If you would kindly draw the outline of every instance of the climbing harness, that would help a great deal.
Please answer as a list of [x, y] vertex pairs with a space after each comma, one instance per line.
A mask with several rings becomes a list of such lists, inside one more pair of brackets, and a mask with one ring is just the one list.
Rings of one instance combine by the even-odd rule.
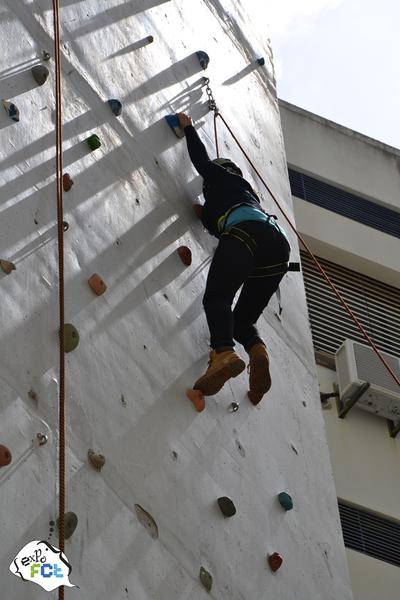
[[316, 266], [322, 276], [326, 281], [333, 292], [379, 359], [396, 382], [400, 387], [400, 379], [382, 355], [374, 342], [342, 296], [321, 265], [303, 238], [298, 232], [288, 216], [250, 158], [217, 107], [212, 91], [209, 84], [209, 79], [205, 79], [206, 91], [209, 98], [209, 108], [214, 111], [214, 129], [217, 153], [218, 157], [218, 135], [216, 123], [217, 116], [220, 118], [252, 168], [281, 212], [300, 243], [301, 243]]

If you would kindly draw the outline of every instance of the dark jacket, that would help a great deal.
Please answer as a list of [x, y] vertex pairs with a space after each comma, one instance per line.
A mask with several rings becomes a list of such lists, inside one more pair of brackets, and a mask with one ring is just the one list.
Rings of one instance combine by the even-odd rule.
[[202, 223], [211, 234], [219, 238], [221, 234], [218, 230], [218, 219], [233, 207], [242, 204], [250, 205], [262, 210], [257, 196], [250, 185], [243, 177], [229, 172], [223, 167], [211, 161], [203, 144], [193, 126], [189, 125], [184, 129], [190, 158], [194, 166], [203, 179], [203, 192], [205, 200], [202, 216]]

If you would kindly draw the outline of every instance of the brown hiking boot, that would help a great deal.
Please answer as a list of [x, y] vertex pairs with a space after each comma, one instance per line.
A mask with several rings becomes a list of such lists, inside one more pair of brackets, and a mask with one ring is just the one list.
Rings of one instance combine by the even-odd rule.
[[257, 343], [250, 348], [249, 355], [250, 359], [249, 368], [249, 384], [250, 392], [249, 397], [253, 404], [257, 404], [265, 393], [271, 388], [271, 378], [269, 368], [269, 360], [267, 351], [265, 345], [261, 343]]
[[240, 374], [245, 368], [245, 362], [232, 350], [217, 353], [214, 349], [210, 353], [209, 365], [206, 373], [197, 380], [193, 387], [194, 389], [201, 390], [204, 395], [207, 396], [216, 394], [223, 386], [227, 380]]

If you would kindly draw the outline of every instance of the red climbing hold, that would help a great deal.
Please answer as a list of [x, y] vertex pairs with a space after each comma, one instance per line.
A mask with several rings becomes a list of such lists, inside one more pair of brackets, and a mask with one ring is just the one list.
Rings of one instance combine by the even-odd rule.
[[12, 460], [12, 456], [10, 450], [5, 446], [0, 444], [0, 467], [6, 466], [10, 464]]
[[199, 204], [194, 204], [193, 206], [193, 210], [197, 217], [200, 219], [202, 218], [203, 210], [203, 205]]
[[88, 283], [89, 285], [95, 294], [99, 296], [103, 294], [106, 290], [107, 286], [101, 278], [97, 273], [95, 273], [89, 278]]
[[180, 246], [177, 250], [177, 252], [183, 264], [187, 266], [190, 266], [192, 262], [192, 254], [190, 249], [186, 246]]
[[65, 192], [69, 191], [74, 183], [74, 181], [73, 181], [68, 173], [65, 173], [63, 176], [63, 188]]
[[281, 566], [283, 562], [283, 557], [278, 553], [276, 552], [268, 556], [268, 563], [272, 571], [272, 572], [276, 572]]
[[190, 399], [197, 412], [202, 412], [205, 408], [205, 401], [203, 393], [199, 390], [193, 389], [188, 389], [186, 392], [186, 396]]

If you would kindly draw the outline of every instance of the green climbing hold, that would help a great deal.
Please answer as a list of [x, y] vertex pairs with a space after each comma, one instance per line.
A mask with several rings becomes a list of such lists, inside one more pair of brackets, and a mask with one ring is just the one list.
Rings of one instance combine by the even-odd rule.
[[93, 151], [99, 148], [100, 148], [101, 144], [100, 138], [95, 134], [92, 134], [88, 139], [87, 137], [87, 142], [89, 146], [89, 148]]
[[207, 591], [209, 592], [211, 591], [213, 582], [213, 578], [211, 574], [202, 567], [200, 569], [199, 577], [201, 582]]
[[49, 72], [48, 68], [43, 65], [35, 65], [31, 70], [31, 72], [35, 80], [39, 86], [42, 86], [46, 81], [48, 77], [49, 73]]
[[291, 497], [288, 493], [284, 492], [280, 492], [278, 496], [278, 499], [282, 507], [287, 511], [293, 509], [293, 501]]
[[64, 351], [68, 353], [74, 350], [78, 346], [79, 342], [79, 333], [77, 329], [71, 323], [66, 323], [64, 326]]

